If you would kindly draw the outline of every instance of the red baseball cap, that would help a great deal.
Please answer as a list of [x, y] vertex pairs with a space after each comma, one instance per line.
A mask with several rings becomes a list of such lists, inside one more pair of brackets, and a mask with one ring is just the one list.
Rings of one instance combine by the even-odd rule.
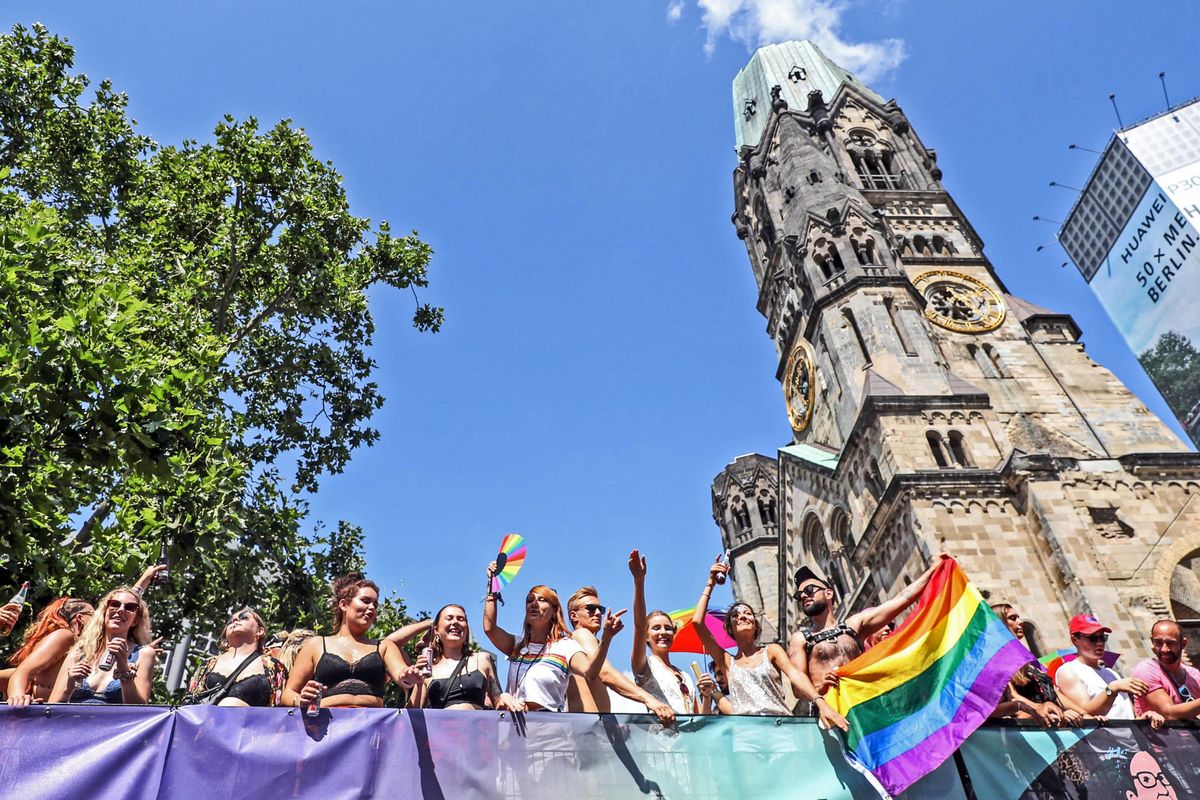
[[1101, 624], [1095, 616], [1088, 614], [1078, 614], [1071, 618], [1069, 625], [1069, 631], [1071, 635], [1078, 633], [1087, 635], [1100, 632], [1111, 633], [1111, 629]]

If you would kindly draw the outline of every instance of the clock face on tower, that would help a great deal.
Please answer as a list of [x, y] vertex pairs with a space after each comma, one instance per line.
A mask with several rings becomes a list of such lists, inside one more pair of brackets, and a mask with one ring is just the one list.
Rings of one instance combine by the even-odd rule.
[[912, 280], [914, 285], [926, 299], [925, 316], [935, 324], [953, 331], [971, 333], [985, 332], [997, 328], [1005, 319], [1005, 306], [997, 293], [985, 284], [969, 275], [951, 270], [931, 270], [915, 275]]
[[783, 384], [789, 418], [793, 430], [798, 433], [806, 430], [811, 420], [815, 393], [815, 370], [812, 349], [802, 338], [793, 349], [786, 365]]

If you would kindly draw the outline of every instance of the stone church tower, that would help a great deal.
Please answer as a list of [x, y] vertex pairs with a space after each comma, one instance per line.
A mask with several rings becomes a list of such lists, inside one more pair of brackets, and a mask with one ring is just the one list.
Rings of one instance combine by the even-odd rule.
[[886, 101], [805, 41], [762, 47], [733, 81], [739, 163], [734, 173], [735, 223], [759, 287], [758, 306], [775, 347], [793, 438], [774, 458], [739, 456], [713, 483], [714, 515], [732, 559], [736, 596], [763, 609], [784, 640], [802, 623], [790, 577], [801, 564], [811, 565], [838, 586], [844, 611], [876, 603], [910, 583], [940, 550], [953, 554], [991, 602], [1011, 601], [1033, 625], [1032, 647], [1042, 650], [1068, 646], [1067, 619], [1089, 610], [1115, 630], [1110, 649], [1125, 653], [1125, 670], [1148, 651], [1147, 632], [1155, 617], [1200, 618], [1200, 500], [1200, 457], [1193, 453], [1114, 376], [1087, 356], [1073, 319], [1011, 295], [984, 251], [982, 239], [942, 184], [936, 153], [924, 144], [895, 100]]

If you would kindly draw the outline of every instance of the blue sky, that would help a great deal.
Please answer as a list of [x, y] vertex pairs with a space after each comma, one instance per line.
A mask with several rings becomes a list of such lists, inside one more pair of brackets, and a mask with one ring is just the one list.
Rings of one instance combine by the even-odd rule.
[[[404, 3], [362, 2], [46, 3], [8, 0], [1, 18], [8, 24], [41, 20], [78, 47], [77, 67], [126, 91], [142, 131], [165, 143], [208, 136], [221, 114], [294, 119], [343, 174], [355, 212], [418, 231], [435, 249], [428, 299], [448, 309], [442, 333], [422, 336], [408, 327], [412, 298], [389, 290], [376, 293], [378, 379], [389, 402], [377, 418], [382, 442], [358, 453], [346, 474], [326, 480], [312, 514], [333, 523], [343, 517], [366, 527], [371, 576], [422, 610], [456, 600], [473, 609], [483, 592], [482, 570], [507, 530], [526, 535], [530, 555], [511, 596], [540, 581], [566, 592], [594, 582], [609, 604], [628, 605], [627, 552], [638, 546], [649, 556], [648, 602], [669, 609], [691, 606], [720, 544], [711, 516], [710, 481], [734, 456], [753, 451], [772, 455], [791, 436], [750, 268], [731, 224], [734, 154], [730, 82], [756, 43], [810, 35], [904, 108], [925, 144], [937, 149], [946, 184], [988, 245], [986, 250], [1011, 292], [1076, 317], [1090, 352], [1165, 416], [1165, 407], [1083, 282], [1056, 246], [1034, 253], [1057, 229], [1030, 217], [1062, 219], [1075, 195], [1048, 182], [1082, 186], [1096, 156], [1067, 150], [1070, 143], [1101, 150], [1116, 121], [1106, 95], [1115, 90], [1126, 123], [1162, 110], [1158, 71], [1166, 70], [1173, 101], [1200, 93], [1191, 4], [1158, 4], [1152, 14], [1120, 3], [719, 0], [611, 0], [607, 2]], [[516, 626], [520, 603], [509, 603], [501, 622]]]

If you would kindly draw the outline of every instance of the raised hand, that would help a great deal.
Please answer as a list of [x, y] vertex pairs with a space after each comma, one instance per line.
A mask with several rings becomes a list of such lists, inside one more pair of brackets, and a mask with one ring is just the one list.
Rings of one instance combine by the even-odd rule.
[[610, 638], [620, 632], [624, 626], [621, 616], [627, 613], [627, 609], [622, 609], [614, 614], [611, 610], [607, 614], [604, 623], [604, 632], [605, 638]]
[[720, 582], [717, 576], [725, 576], [729, 571], [729, 565], [722, 562], [722, 555], [718, 555], [717, 559], [710, 568], [710, 574], [709, 579], [713, 582]]
[[21, 610], [21, 606], [14, 603], [8, 603], [0, 608], [0, 627], [11, 629], [16, 623], [19, 617]]
[[487, 576], [489, 580], [495, 576], [500, 570], [497, 562], [494, 560], [489, 563], [487, 570]]
[[663, 727], [669, 727], [673, 725], [675, 720], [675, 711], [667, 704], [652, 697], [646, 704], [648, 710], [656, 716]]
[[697, 690], [702, 695], [710, 698], [716, 693], [717, 689], [716, 683], [711, 674], [705, 673], [700, 678], [697, 683]]
[[636, 582], [644, 580], [647, 571], [646, 558], [640, 554], [638, 550], [634, 549], [629, 555], [628, 564], [630, 572]]

